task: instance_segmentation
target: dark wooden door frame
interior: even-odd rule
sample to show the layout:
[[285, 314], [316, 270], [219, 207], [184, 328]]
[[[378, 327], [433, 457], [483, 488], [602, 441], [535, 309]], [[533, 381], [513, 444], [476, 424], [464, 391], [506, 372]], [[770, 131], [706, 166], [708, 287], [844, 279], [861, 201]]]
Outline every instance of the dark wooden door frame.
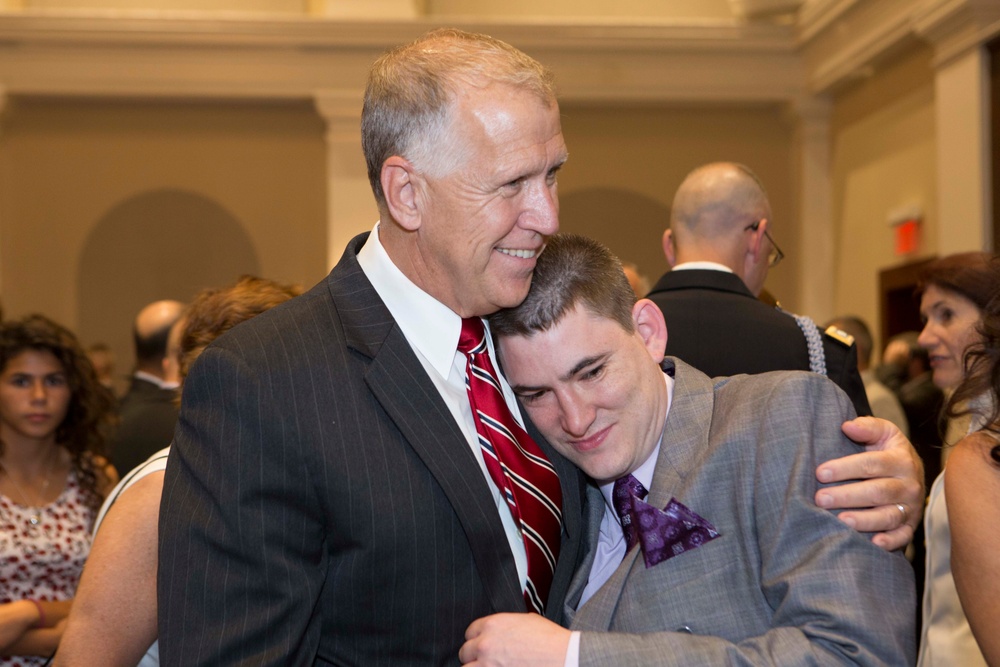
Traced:
[[880, 331], [883, 348], [891, 337], [902, 332], [912, 330], [919, 331], [922, 327], [919, 312], [919, 304], [915, 292], [921, 270], [937, 257], [930, 257], [895, 267], [884, 269], [879, 272]]

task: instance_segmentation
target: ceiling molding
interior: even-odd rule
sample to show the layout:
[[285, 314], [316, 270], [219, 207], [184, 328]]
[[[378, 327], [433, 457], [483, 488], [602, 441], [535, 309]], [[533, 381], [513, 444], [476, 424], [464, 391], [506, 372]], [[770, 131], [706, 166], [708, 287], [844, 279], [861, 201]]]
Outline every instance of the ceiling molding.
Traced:
[[[445, 23], [427, 20], [351, 21], [305, 17], [256, 17], [152, 12], [42, 13], [0, 12], [0, 84], [12, 94], [219, 98], [312, 98], [317, 90], [361, 90], [371, 62], [383, 51]], [[447, 23], [468, 30], [493, 34], [530, 53], [555, 71], [561, 99], [577, 102], [615, 103], [687, 101], [766, 102], [784, 101], [801, 94], [802, 69], [794, 44], [794, 29], [788, 26], [761, 25], [724, 21], [644, 22], [640, 24], [535, 21]]]
[[917, 33], [935, 46], [934, 65], [940, 67], [974, 48], [978, 47], [1000, 33], [1000, 4], [994, 0], [945, 0], [938, 2], [929, 2], [914, 12], [914, 28]]
[[806, 43], [828, 28], [856, 4], [859, 0], [814, 0], [805, 4], [799, 11], [798, 26], [798, 40], [800, 44]]
[[369, 65], [384, 50], [415, 38], [430, 28], [446, 25], [488, 33], [512, 43], [553, 68], [562, 99], [578, 103], [786, 103], [808, 95], [831, 95], [870, 73], [887, 60], [925, 41], [933, 44], [938, 65], [1000, 33], [1000, 1], [991, 0], [813, 0], [802, 5], [796, 26], [737, 20], [600, 20], [419, 18], [415, 19], [353, 20], [314, 16], [158, 11], [0, 11], [0, 87], [12, 95], [70, 95], [190, 98], [312, 99], [316, 90], [362, 90]]
[[788, 39], [795, 33], [790, 26], [741, 22], [736, 20], [690, 20], [625, 22], [613, 21], [534, 19], [493, 21], [431, 18], [377, 20], [276, 15], [262, 16], [220, 12], [209, 15], [193, 12], [114, 11], [60, 12], [0, 12], [0, 41], [17, 43], [32, 42], [169, 45], [174, 44], [236, 46], [361, 47], [386, 48], [416, 37], [433, 27], [450, 26], [472, 31], [515, 36], [525, 45], [562, 47], [594, 47], [606, 50], [654, 51], [713, 50], [787, 51], [793, 48]]
[[818, 0], [805, 6], [800, 17], [799, 43], [804, 57], [808, 90], [815, 94], [835, 92], [860, 78], [866, 77], [884, 61], [924, 41], [934, 48], [934, 63], [937, 68], [971, 49], [977, 48], [1000, 32], [1000, 2], [993, 0], [871, 0], [862, 3], [851, 0]]

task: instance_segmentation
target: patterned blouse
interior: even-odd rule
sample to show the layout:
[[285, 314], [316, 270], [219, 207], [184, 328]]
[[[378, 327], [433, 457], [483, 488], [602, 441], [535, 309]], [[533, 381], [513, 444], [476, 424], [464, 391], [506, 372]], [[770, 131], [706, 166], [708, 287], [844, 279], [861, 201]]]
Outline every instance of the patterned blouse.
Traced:
[[[74, 596], [76, 587], [91, 544], [90, 529], [96, 513], [86, 506], [75, 473], [71, 473], [63, 492], [55, 501], [41, 508], [26, 508], [0, 493], [0, 604], [25, 599], [54, 601], [70, 599]], [[42, 657], [0, 657], [0, 667], [33, 666], [43, 665], [47, 659]]]

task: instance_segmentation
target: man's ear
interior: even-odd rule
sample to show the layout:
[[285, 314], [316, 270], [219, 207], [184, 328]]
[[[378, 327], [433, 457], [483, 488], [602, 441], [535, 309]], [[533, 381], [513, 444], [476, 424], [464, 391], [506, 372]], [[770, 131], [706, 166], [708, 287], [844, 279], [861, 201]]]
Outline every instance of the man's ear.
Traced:
[[389, 215], [395, 222], [408, 231], [414, 231], [420, 227], [421, 221], [418, 190], [420, 177], [411, 163], [401, 156], [391, 156], [383, 163], [380, 175], [380, 180], [384, 194]]
[[667, 340], [667, 328], [663, 314], [657, 305], [649, 299], [639, 299], [633, 307], [632, 316], [634, 324], [639, 335], [642, 339], [647, 350], [656, 363], [660, 363], [664, 359]]
[[765, 218], [760, 221], [756, 230], [749, 230], [753, 233], [749, 234], [749, 239], [747, 253], [752, 256], [755, 263], [759, 260], [760, 253], [767, 250], [764, 246], [765, 232], [770, 222]]
[[672, 229], [668, 227], [664, 232], [662, 238], [662, 242], [664, 254], [671, 268], [676, 267], [676, 250], [672, 233]]

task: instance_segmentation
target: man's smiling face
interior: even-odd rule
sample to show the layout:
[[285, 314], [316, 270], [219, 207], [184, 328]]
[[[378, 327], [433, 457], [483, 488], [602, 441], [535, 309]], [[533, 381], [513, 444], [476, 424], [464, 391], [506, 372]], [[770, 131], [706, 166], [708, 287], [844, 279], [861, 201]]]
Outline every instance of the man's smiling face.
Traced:
[[425, 173], [416, 184], [416, 196], [423, 199], [424, 218], [419, 229], [414, 261], [418, 269], [420, 286], [462, 316], [484, 315], [519, 304], [527, 294], [536, 260], [548, 237], [558, 231], [558, 203], [556, 191], [556, 173], [567, 158], [556, 102], [547, 104], [535, 94], [500, 84], [493, 84], [457, 98], [450, 112], [451, 133], [457, 137], [441, 150], [455, 154], [448, 159], [456, 166], [442, 176]]

